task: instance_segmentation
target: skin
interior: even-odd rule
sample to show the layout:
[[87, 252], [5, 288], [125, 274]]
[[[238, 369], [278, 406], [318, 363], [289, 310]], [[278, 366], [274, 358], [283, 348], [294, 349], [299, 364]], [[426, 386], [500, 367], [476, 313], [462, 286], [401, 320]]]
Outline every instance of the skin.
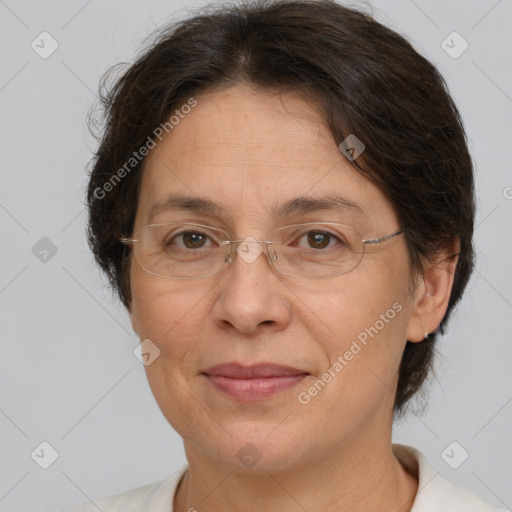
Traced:
[[[183, 438], [189, 467], [174, 499], [174, 511], [262, 511], [409, 511], [417, 491], [417, 478], [406, 471], [391, 449], [392, 411], [400, 361], [407, 340], [419, 342], [440, 324], [448, 303], [455, 262], [427, 267], [412, 288], [408, 254], [403, 235], [379, 245], [369, 246], [360, 265], [348, 274], [328, 279], [301, 279], [284, 276], [273, 270], [264, 254], [249, 264], [240, 257], [223, 273], [195, 280], [164, 279], [148, 274], [133, 260], [130, 271], [132, 298], [130, 313], [133, 327], [141, 339], [150, 339], [160, 349], [160, 356], [145, 369], [153, 394], [167, 420]], [[354, 169], [341, 153], [319, 114], [307, 102], [292, 93], [278, 94], [239, 85], [197, 96], [198, 105], [151, 151], [145, 162], [134, 232], [148, 224], [178, 220], [203, 223], [227, 230], [234, 240], [250, 236], [263, 241], [274, 226], [298, 222], [335, 221], [356, 226], [364, 238], [383, 236], [400, 229], [394, 209], [380, 190]], [[297, 367], [311, 374], [298, 385], [259, 402], [241, 403], [215, 390], [201, 372], [217, 363], [234, 361], [244, 364], [271, 362]], [[298, 393], [307, 390], [350, 346], [357, 335], [376, 322], [396, 302], [403, 308], [306, 406], [297, 400]], [[282, 220], [271, 217], [271, 208], [297, 196], [320, 197], [335, 191], [361, 206], [365, 214], [324, 210]], [[223, 207], [220, 216], [185, 210], [163, 211], [150, 221], [149, 207], [172, 192], [208, 198]], [[243, 465], [236, 454], [248, 441], [256, 446], [262, 458], [250, 468]]]

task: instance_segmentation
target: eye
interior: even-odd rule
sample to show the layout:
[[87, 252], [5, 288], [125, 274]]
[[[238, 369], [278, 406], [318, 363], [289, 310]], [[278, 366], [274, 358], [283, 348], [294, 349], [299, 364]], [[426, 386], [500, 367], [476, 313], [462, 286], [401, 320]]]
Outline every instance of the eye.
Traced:
[[164, 242], [165, 247], [175, 246], [182, 249], [199, 249], [204, 247], [208, 247], [208, 241], [211, 245], [211, 239], [203, 232], [197, 231], [187, 230], [189, 231], [183, 231], [177, 234], [175, 234], [170, 238]]
[[328, 248], [332, 248], [334, 245], [339, 244], [346, 245], [343, 241], [333, 234], [325, 231], [316, 230], [312, 230], [307, 232], [298, 239], [297, 246], [304, 247], [301, 242], [305, 243], [307, 248], [315, 249], [316, 250]]

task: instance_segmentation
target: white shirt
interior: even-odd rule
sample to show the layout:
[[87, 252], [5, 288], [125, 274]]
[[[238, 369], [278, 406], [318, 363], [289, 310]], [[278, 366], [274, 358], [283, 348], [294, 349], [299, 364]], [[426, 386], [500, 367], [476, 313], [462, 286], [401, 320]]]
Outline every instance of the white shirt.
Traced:
[[[468, 490], [450, 483], [431, 467], [424, 455], [415, 448], [393, 443], [392, 448], [395, 455], [419, 481], [418, 490], [411, 511], [412, 512], [506, 512], [505, 509], [499, 509], [490, 505]], [[188, 467], [186, 464], [164, 481], [130, 490], [124, 493], [113, 496], [95, 500], [95, 504], [90, 503], [74, 508], [67, 512], [98, 512], [98, 508], [103, 512], [173, 512], [173, 503], [176, 490]]]

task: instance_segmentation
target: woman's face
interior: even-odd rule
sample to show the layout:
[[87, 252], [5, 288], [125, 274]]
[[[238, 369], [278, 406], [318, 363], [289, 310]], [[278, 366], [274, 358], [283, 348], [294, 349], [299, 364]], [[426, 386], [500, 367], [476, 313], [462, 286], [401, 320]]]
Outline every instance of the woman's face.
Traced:
[[[414, 329], [415, 317], [407, 249], [403, 235], [367, 248], [362, 262], [348, 274], [325, 279], [304, 279], [278, 274], [268, 262], [265, 251], [253, 261], [237, 256], [233, 264], [217, 275], [191, 280], [163, 279], [147, 272], [133, 259], [130, 274], [133, 301], [130, 310], [133, 326], [141, 340], [149, 339], [161, 352], [146, 368], [149, 383], [162, 412], [183, 439], [189, 460], [194, 457], [206, 464], [212, 462], [264, 470], [281, 469], [322, 460], [338, 451], [389, 440], [393, 403], [399, 365], [409, 331]], [[266, 240], [270, 229], [284, 225], [312, 222], [338, 222], [356, 227], [364, 239], [379, 237], [400, 229], [394, 210], [379, 189], [350, 166], [315, 110], [297, 96], [290, 94], [275, 95], [239, 86], [195, 97], [197, 104], [150, 153], [145, 162], [134, 232], [148, 224], [187, 221], [225, 229], [233, 239]], [[232, 395], [215, 385], [228, 380], [207, 375], [208, 369], [225, 362], [249, 366], [258, 363], [272, 363], [298, 369], [301, 377], [273, 380], [290, 385], [266, 396]], [[218, 211], [203, 211], [187, 207], [162, 209], [150, 219], [150, 207], [172, 195], [207, 200], [218, 204]], [[274, 209], [297, 198], [320, 199], [328, 197], [340, 196], [346, 204], [302, 211], [298, 207], [284, 217], [273, 217]], [[230, 384], [255, 389], [257, 383], [235, 381]]]

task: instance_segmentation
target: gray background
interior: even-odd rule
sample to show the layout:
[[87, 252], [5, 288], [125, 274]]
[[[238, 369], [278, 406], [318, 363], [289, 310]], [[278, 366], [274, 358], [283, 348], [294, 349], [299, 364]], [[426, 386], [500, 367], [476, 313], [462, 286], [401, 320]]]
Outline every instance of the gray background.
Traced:
[[[0, 78], [2, 185], [0, 189], [1, 261], [0, 291], [2, 331], [0, 385], [0, 510], [53, 510], [165, 478], [185, 462], [181, 440], [165, 421], [150, 393], [142, 366], [132, 352], [138, 341], [130, 327], [126, 313], [107, 290], [85, 243], [84, 170], [96, 145], [86, 130], [86, 115], [94, 103], [100, 76], [111, 64], [132, 59], [143, 38], [164, 21], [182, 16], [199, 2], [108, 0], [28, 1], [0, 0], [1, 73]], [[478, 267], [446, 336], [440, 341], [437, 378], [432, 381], [428, 409], [395, 426], [394, 441], [419, 447], [443, 476], [468, 488], [500, 508], [512, 508], [512, 404], [510, 331], [512, 327], [511, 216], [512, 201], [511, 150], [511, 0], [436, 1], [383, 0], [372, 2], [378, 19], [406, 36], [441, 69], [464, 118], [477, 168], [478, 222], [476, 233]], [[57, 460], [45, 471], [30, 456], [43, 440], [51, 444], [59, 454]], [[467, 50], [456, 59], [447, 54], [440, 44], [455, 30], [470, 44]], [[53, 54], [44, 60], [30, 46], [46, 30], [60, 45]], [[461, 458], [461, 446], [470, 457], [455, 470], [441, 456], [451, 442], [457, 442], [450, 460]], [[38, 242], [46, 236], [58, 250], [41, 261], [49, 241]], [[462, 48], [462, 41], [448, 38], [452, 53]], [[50, 452], [44, 449], [37, 462], [43, 463]], [[46, 51], [52, 41], [45, 39]]]

